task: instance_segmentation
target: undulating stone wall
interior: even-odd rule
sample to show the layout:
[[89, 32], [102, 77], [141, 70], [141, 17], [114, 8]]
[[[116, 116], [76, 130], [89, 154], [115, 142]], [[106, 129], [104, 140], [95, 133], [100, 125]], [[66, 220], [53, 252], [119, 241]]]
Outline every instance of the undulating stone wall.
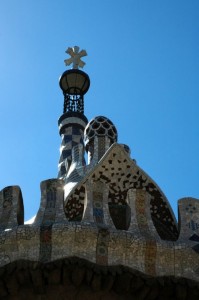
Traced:
[[0, 270], [0, 299], [10, 300], [14, 300], [18, 299], [23, 300], [39, 300], [43, 299], [54, 300], [124, 300], [142, 300], [198, 300], [199, 290], [199, 285], [192, 281], [181, 278], [165, 277], [147, 277], [140, 273], [128, 269], [121, 266], [109, 267], [101, 267], [83, 260], [76, 258], [61, 260], [46, 264], [38, 263], [34, 262], [20, 261], [8, 265]]

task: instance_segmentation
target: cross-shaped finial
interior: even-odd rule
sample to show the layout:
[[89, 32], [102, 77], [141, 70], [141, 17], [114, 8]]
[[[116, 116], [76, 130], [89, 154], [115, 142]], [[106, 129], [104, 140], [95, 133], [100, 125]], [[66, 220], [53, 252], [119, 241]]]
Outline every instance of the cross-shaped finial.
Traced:
[[68, 47], [68, 48], [65, 52], [69, 54], [71, 57], [68, 59], [64, 60], [64, 61], [67, 66], [71, 64], [73, 64], [73, 69], [78, 69], [78, 67], [79, 67], [83, 68], [85, 64], [81, 59], [81, 57], [86, 56], [87, 56], [87, 52], [85, 50], [81, 50], [79, 53], [79, 47], [77, 46], [72, 47], [74, 48]]

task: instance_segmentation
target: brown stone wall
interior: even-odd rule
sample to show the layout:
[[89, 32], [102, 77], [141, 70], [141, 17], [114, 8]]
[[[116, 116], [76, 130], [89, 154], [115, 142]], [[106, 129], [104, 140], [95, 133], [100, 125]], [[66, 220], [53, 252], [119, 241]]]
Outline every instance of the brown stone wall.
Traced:
[[199, 285], [192, 281], [181, 278], [163, 277], [156, 278], [152, 277], [147, 277], [140, 273], [134, 272], [120, 266], [110, 267], [104, 267], [89, 263], [86, 261], [75, 258], [69, 259], [46, 264], [32, 262], [20, 261], [8, 265], [0, 269], [0, 299], [14, 299], [29, 300], [34, 299], [63, 300], [67, 299], [96, 300], [101, 299], [106, 300], [119, 299], [158, 300], [171, 299], [194, 300], [199, 299]]

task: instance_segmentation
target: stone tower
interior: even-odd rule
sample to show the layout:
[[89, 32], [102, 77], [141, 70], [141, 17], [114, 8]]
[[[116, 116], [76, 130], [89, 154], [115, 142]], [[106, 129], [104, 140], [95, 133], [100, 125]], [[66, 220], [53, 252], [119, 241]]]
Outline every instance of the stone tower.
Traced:
[[[64, 72], [60, 78], [60, 86], [64, 96], [64, 106], [63, 113], [58, 122], [61, 137], [60, 158], [58, 168], [58, 178], [41, 181], [41, 202], [33, 224], [24, 224], [23, 200], [20, 188], [16, 186], [9, 186], [0, 191], [0, 299], [143, 299], [153, 300], [164, 299], [199, 299], [199, 199], [188, 198], [180, 199], [178, 203], [179, 217], [178, 224], [167, 199], [159, 187], [138, 165], [130, 156], [130, 148], [126, 145], [117, 143], [117, 129], [109, 118], [102, 116], [95, 117], [88, 123], [84, 113], [84, 96], [89, 89], [90, 81], [89, 76], [78, 68], [86, 64], [80, 59], [87, 54], [85, 50], [80, 51], [78, 46], [66, 50], [71, 57], [65, 60], [66, 65], [73, 64], [73, 68]], [[88, 155], [88, 163], [85, 162], [85, 155]]]

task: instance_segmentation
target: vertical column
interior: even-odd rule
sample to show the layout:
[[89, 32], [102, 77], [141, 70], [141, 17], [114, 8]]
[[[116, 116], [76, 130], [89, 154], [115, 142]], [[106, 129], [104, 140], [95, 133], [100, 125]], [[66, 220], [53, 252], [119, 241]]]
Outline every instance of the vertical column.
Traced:
[[178, 241], [183, 241], [183, 240], [187, 242], [187, 240], [199, 242], [199, 203], [198, 199], [193, 198], [189, 197], [190, 198], [184, 198], [179, 200], [178, 203], [178, 209], [180, 228], [179, 227], [180, 233]]
[[132, 231], [134, 234], [139, 236], [140, 234], [140, 233], [137, 220], [136, 213], [136, 189], [129, 189], [128, 192], [127, 196], [127, 200], [131, 209], [131, 220], [130, 225], [128, 231]]
[[137, 232], [142, 236], [147, 239], [149, 238], [149, 239], [153, 238], [157, 240], [160, 240], [160, 238], [153, 223], [151, 216], [150, 209], [150, 201], [151, 197], [149, 193], [147, 191], [139, 189], [129, 189], [128, 194], [128, 201], [131, 208], [131, 223], [129, 229], [130, 230]]
[[55, 222], [63, 221], [66, 220], [63, 203], [64, 199], [64, 184], [63, 180], [59, 179], [50, 179], [41, 182], [41, 198], [40, 207], [36, 216], [34, 223], [39, 225], [42, 224], [52, 224]]
[[150, 196], [145, 190], [137, 189], [130, 189], [128, 192], [128, 198], [131, 209], [131, 222], [129, 230], [136, 234], [145, 240], [145, 246], [143, 250], [145, 270], [146, 273], [154, 276], [156, 274], [157, 248], [157, 244], [160, 239], [154, 226], [151, 218], [150, 209]]
[[35, 219], [35, 224], [40, 225], [40, 242], [39, 261], [46, 262], [51, 260], [52, 248], [52, 228], [53, 224], [57, 221], [58, 222], [66, 220], [64, 213], [63, 204], [64, 197], [63, 185], [63, 181], [58, 179], [52, 179], [41, 182], [41, 199], [40, 208]]
[[[62, 178], [66, 176], [70, 167], [72, 159], [72, 149], [76, 146], [80, 145], [84, 147], [83, 139], [83, 135], [84, 129], [87, 123], [87, 119], [83, 114], [76, 112], [69, 112], [64, 114], [63, 114], [58, 121], [60, 134], [62, 139], [62, 141], [60, 149], [60, 158], [58, 166], [59, 171], [58, 172], [58, 178]], [[81, 164], [85, 165], [85, 160], [81, 158]]]
[[94, 223], [93, 210], [93, 187], [92, 189], [93, 181], [91, 180], [87, 180], [85, 184], [85, 198], [84, 207], [84, 211], [82, 219], [83, 222]]
[[11, 228], [15, 226], [22, 225], [24, 221], [24, 212], [23, 201], [21, 191], [19, 187], [17, 186], [11, 186], [4, 188], [0, 193], [0, 228], [2, 229]]
[[174, 243], [175, 251], [175, 276], [182, 277], [191, 277], [194, 279], [195, 276], [198, 276], [199, 266], [199, 201], [195, 198], [187, 197], [179, 200], [178, 203], [179, 232], [179, 236], [178, 240]]
[[108, 187], [103, 183], [99, 181], [94, 182], [92, 181], [87, 181], [85, 185], [86, 191], [85, 208], [84, 212], [83, 221], [88, 222], [94, 222], [99, 225], [105, 225], [114, 228], [114, 226], [112, 220], [110, 216], [108, 205]]
[[89, 147], [88, 154], [88, 164], [92, 163], [91, 162], [91, 160], [93, 164], [96, 164], [102, 157], [110, 147], [112, 143], [111, 142], [110, 138], [106, 136], [95, 136], [93, 143], [93, 145], [91, 142], [91, 147]]

